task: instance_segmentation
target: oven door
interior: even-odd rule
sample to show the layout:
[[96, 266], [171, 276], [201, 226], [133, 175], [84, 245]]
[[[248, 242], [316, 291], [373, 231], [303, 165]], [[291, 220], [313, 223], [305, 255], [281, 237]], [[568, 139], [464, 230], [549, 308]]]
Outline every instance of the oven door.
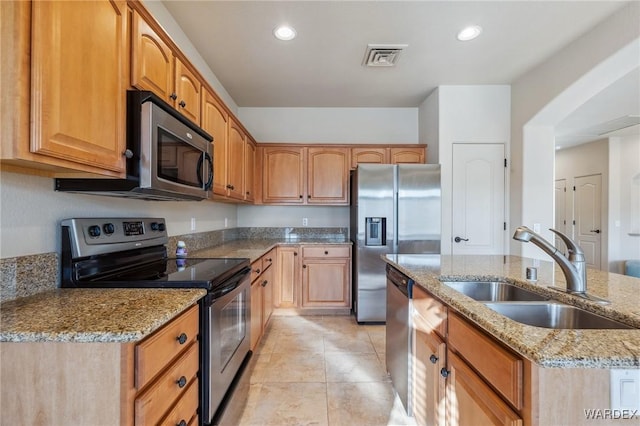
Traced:
[[250, 350], [249, 326], [250, 316], [250, 269], [246, 269], [233, 277], [219, 288], [218, 292], [213, 292], [205, 298], [205, 309], [208, 317], [205, 321], [203, 341], [207, 341], [208, 350], [203, 350], [203, 379], [202, 388], [204, 423], [208, 424], [216, 412], [229, 388]]

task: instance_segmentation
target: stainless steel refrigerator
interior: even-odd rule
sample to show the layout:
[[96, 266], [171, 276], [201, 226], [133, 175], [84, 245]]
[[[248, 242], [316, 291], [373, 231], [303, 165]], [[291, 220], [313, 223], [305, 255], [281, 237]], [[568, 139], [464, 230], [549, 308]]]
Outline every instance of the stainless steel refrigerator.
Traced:
[[440, 253], [441, 213], [440, 166], [420, 164], [392, 165], [362, 164], [351, 175], [351, 186], [350, 238], [353, 244], [353, 295], [355, 316], [358, 322], [386, 322], [386, 285], [385, 264], [380, 255], [398, 253]]

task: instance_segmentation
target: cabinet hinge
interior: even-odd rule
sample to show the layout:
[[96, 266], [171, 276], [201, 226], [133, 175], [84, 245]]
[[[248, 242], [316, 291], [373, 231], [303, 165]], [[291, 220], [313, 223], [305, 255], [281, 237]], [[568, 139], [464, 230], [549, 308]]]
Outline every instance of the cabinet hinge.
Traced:
[[574, 219], [572, 222], [573, 225], [576, 225], [576, 221]]
[[503, 230], [505, 230], [506, 232], [507, 228], [506, 222], [503, 222]]
[[576, 186], [573, 186], [573, 191], [576, 191]]
[[505, 157], [504, 162], [504, 166], [506, 169], [507, 165], [507, 160]]

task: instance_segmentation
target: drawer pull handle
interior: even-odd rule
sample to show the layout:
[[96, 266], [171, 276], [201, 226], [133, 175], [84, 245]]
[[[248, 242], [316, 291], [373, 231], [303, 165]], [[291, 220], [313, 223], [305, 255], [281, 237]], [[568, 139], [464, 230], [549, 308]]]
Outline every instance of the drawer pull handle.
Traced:
[[187, 335], [185, 333], [181, 333], [176, 339], [181, 345], [184, 344], [187, 340]]
[[265, 260], [269, 261], [267, 262], [272, 262], [272, 258], [269, 258]]
[[440, 372], [441, 376], [445, 378], [446, 378], [450, 375], [450, 371], [446, 370], [446, 368], [442, 368]]
[[329, 253], [326, 249], [324, 252], [325, 255], [328, 255]]
[[431, 363], [436, 364], [438, 360], [438, 357], [434, 354], [432, 354], [429, 359], [430, 359]]
[[176, 426], [187, 426], [187, 424], [185, 420], [183, 419], [178, 423], [177, 422]]
[[180, 107], [184, 108], [186, 105], [185, 101], [183, 100], [181, 100], [179, 104]]
[[179, 388], [183, 388], [186, 385], [187, 381], [186, 377], [185, 376], [181, 376], [176, 382], [177, 385], [178, 383]]

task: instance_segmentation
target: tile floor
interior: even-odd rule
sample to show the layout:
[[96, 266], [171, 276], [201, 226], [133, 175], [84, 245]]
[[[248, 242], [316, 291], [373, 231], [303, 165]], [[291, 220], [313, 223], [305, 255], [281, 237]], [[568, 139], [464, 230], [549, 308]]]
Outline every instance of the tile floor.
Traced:
[[251, 364], [250, 387], [248, 399], [239, 425], [344, 425], [355, 426], [414, 425], [413, 419], [406, 416], [398, 399], [394, 394], [385, 366], [385, 325], [358, 325], [352, 316], [278, 316], [274, 315], [264, 336], [255, 353]]

